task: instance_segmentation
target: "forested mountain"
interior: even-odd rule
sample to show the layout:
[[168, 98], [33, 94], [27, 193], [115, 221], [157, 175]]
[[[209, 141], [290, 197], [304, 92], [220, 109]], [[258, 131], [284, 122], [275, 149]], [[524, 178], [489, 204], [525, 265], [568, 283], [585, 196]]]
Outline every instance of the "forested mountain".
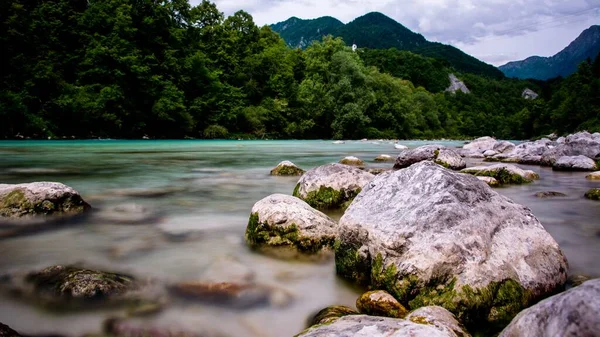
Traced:
[[[306, 47], [312, 40], [321, 40], [323, 27], [327, 27], [326, 32], [336, 37], [340, 37], [348, 44], [356, 43], [360, 48], [381, 49], [395, 48], [399, 50], [404, 50], [445, 61], [457, 70], [497, 78], [503, 78], [503, 73], [493, 66], [485, 63], [465, 53], [454, 47], [435, 42], [429, 42], [421, 35], [413, 32], [401, 24], [379, 12], [371, 12], [345, 25], [338, 21], [332, 25], [332, 18], [327, 17], [311, 20], [302, 20], [294, 17], [283, 22], [271, 25], [272, 29], [280, 34], [291, 47]], [[315, 27], [314, 21], [321, 22], [321, 26]]]
[[[269, 26], [257, 27], [248, 13], [240, 11], [226, 18], [214, 4], [205, 0], [193, 7], [185, 0], [7, 0], [0, 15], [3, 66], [0, 84], [0, 138], [139, 138], [146, 136], [153, 138], [409, 138], [470, 137], [488, 135], [511, 139], [526, 138], [552, 132], [563, 133], [583, 129], [600, 132], [600, 59], [582, 63], [574, 75], [549, 82], [491, 78], [460, 71], [449, 62], [394, 49], [361, 49], [356, 53], [340, 38], [327, 36], [303, 50], [289, 47]], [[453, 73], [469, 87], [470, 94], [445, 92], [449, 73]], [[541, 94], [537, 100], [523, 99], [520, 94], [527, 87]]]
[[572, 74], [576, 71], [579, 64], [587, 59], [593, 59], [600, 51], [600, 25], [594, 25], [584, 31], [564, 49], [552, 57], [545, 57], [533, 56], [523, 60], [510, 62], [498, 68], [507, 76], [524, 79], [528, 78], [544, 80], [560, 76], [565, 77]]

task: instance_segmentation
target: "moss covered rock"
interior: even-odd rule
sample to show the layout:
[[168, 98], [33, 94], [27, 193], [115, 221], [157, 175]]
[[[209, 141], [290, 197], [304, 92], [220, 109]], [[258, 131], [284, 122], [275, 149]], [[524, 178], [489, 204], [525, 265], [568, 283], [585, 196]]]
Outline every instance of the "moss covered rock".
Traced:
[[354, 156], [347, 156], [340, 160], [339, 163], [341, 164], [353, 166], [364, 166], [364, 161]]
[[567, 195], [561, 192], [551, 191], [541, 191], [543, 192], [539, 192], [535, 193], [535, 196], [539, 198], [545, 198], [562, 197], [566, 197]]
[[358, 315], [359, 313], [355, 310], [346, 306], [337, 305], [333, 305], [325, 308], [321, 310], [313, 317], [309, 321], [309, 327], [320, 324], [327, 324], [332, 322], [341, 317], [349, 315]]
[[426, 161], [430, 161], [449, 169], [458, 170], [462, 169], [466, 167], [466, 163], [458, 153], [452, 149], [439, 145], [427, 145], [404, 151], [400, 153], [395, 162], [394, 169], [396, 170], [408, 167], [415, 163]]
[[566, 279], [567, 262], [557, 243], [546, 231], [530, 210], [499, 194], [472, 176], [451, 171], [430, 162], [422, 162], [405, 169], [378, 176], [369, 183], [346, 211], [338, 224], [339, 234], [336, 244], [336, 270], [341, 276], [372, 288], [386, 290], [404, 306], [413, 309], [430, 305], [442, 306], [470, 325], [482, 324], [498, 328], [508, 322], [522, 309], [542, 298], [563, 289]]
[[35, 182], [24, 184], [0, 184], [0, 217], [18, 217], [38, 215], [51, 215], [74, 214], [82, 213], [90, 207], [81, 197], [77, 191], [61, 183], [47, 182]]
[[331, 254], [333, 245], [337, 234], [335, 222], [323, 213], [312, 208], [305, 202], [295, 197], [281, 194], [274, 194], [259, 201], [253, 206], [245, 235], [246, 241], [251, 248], [280, 257], [287, 257], [307, 255], [327, 256]]
[[293, 193], [293, 195], [305, 201], [311, 206], [321, 210], [328, 209], [345, 209], [360, 192], [363, 186], [373, 179], [374, 175], [358, 168], [340, 164], [329, 164], [314, 168], [306, 172], [300, 179]]
[[395, 160], [395, 158], [389, 155], [385, 154], [382, 154], [378, 156], [374, 159], [374, 161], [379, 162], [394, 162]]
[[301, 176], [305, 171], [300, 168], [290, 161], [282, 161], [274, 168], [270, 171], [270, 175], [283, 176]]
[[589, 190], [584, 194], [585, 198], [592, 200], [600, 200], [600, 188], [594, 188]]
[[534, 180], [539, 179], [539, 175], [533, 171], [529, 170], [524, 170], [514, 165], [508, 164], [494, 164], [487, 166], [480, 166], [470, 167], [462, 170], [459, 172], [470, 174], [477, 176], [486, 176], [495, 178], [501, 185], [510, 184], [521, 184], [530, 183]]
[[356, 304], [357, 309], [363, 314], [396, 318], [403, 318], [408, 314], [408, 310], [386, 291], [382, 290], [376, 290], [374, 291], [370, 291], [363, 294], [357, 299]]

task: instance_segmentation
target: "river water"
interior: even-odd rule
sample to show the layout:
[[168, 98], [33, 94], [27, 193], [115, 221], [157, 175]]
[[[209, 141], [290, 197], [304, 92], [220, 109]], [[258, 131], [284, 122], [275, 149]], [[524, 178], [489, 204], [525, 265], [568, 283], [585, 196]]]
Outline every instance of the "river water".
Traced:
[[[80, 263], [170, 282], [197, 280], [212, 262], [224, 257], [237, 259], [255, 273], [257, 282], [282, 288], [294, 295], [293, 303], [284, 307], [261, 307], [248, 310], [236, 310], [199, 303], [175, 304], [147, 320], [157, 324], [166, 324], [192, 329], [207, 329], [238, 337], [272, 337], [291, 336], [303, 330], [309, 316], [324, 307], [334, 304], [353, 305], [360, 291], [336, 277], [333, 261], [322, 263], [281, 261], [257, 254], [247, 249], [243, 238], [251, 207], [258, 200], [273, 193], [291, 194], [298, 177], [272, 177], [267, 174], [280, 160], [290, 160], [305, 169], [339, 160], [348, 155], [354, 155], [366, 161], [370, 167], [391, 167], [392, 163], [376, 164], [372, 160], [379, 154], [396, 155], [399, 151], [388, 141], [351, 141], [338, 145], [327, 141], [145, 141], [90, 140], [86, 141], [0, 141], [0, 183], [18, 183], [36, 181], [59, 181], [77, 189], [98, 214], [72, 226], [0, 240], [0, 274], [33, 270], [56, 264]], [[540, 173], [540, 180], [528, 185], [499, 188], [498, 192], [530, 208], [560, 245], [568, 259], [571, 273], [600, 277], [600, 203], [584, 199], [583, 195], [589, 188], [600, 187], [600, 183], [585, 180], [586, 173], [553, 172], [550, 168], [521, 166]], [[62, 313], [45, 311], [3, 295], [0, 299], [0, 321], [25, 334], [59, 333], [73, 336], [100, 331], [103, 319], [120, 312], [103, 311]], [[115, 207], [142, 207], [150, 213], [144, 220], [112, 211]], [[533, 193], [550, 190], [566, 193], [568, 197], [538, 200]], [[405, 141], [400, 143], [412, 148], [432, 142]], [[444, 141], [436, 143], [454, 147], [462, 146], [462, 141]], [[471, 159], [469, 166], [481, 164]], [[337, 220], [341, 214], [329, 214]]]

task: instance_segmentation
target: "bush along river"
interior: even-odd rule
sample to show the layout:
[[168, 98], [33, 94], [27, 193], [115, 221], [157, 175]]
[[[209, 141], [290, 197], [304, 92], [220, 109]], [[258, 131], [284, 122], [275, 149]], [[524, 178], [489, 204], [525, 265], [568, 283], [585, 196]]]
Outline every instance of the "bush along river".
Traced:
[[87, 140], [83, 141], [0, 141], [0, 336], [246, 336], [525, 336], [600, 335], [600, 178], [600, 135], [583, 132], [563, 137], [550, 137], [530, 142], [508, 142], [485, 137], [466, 143], [462, 141], [170, 141]]

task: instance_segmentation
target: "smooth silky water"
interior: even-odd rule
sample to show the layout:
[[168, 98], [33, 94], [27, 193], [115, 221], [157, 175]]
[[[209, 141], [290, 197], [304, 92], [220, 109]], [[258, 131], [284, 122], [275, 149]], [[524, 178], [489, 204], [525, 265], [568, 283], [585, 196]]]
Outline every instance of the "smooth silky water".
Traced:
[[[91, 140], [85, 141], [0, 141], [0, 183], [19, 183], [37, 181], [58, 181], [73, 187], [96, 209], [103, 210], [126, 204], [141, 205], [156, 212], [158, 216], [138, 224], [124, 224], [92, 217], [66, 227], [0, 240], [0, 274], [29, 271], [56, 264], [82, 263], [88, 266], [171, 282], [199, 280], [206, 267], [220, 257], [235, 257], [255, 272], [257, 282], [283, 288], [294, 294], [295, 300], [287, 307], [262, 307], [240, 310], [196, 302], [173, 303], [158, 315], [138, 319], [185, 329], [218, 331], [230, 336], [245, 337], [266, 336], [271, 337], [292, 336], [304, 329], [308, 318], [318, 310], [332, 304], [353, 305], [360, 291], [335, 276], [334, 262], [319, 263], [283, 261], [263, 256], [248, 249], [244, 242], [244, 233], [252, 204], [273, 193], [291, 194], [298, 177], [269, 177], [269, 171], [281, 160], [290, 160], [305, 169], [339, 160], [344, 156], [353, 155], [365, 160], [372, 167], [391, 167], [392, 163], [377, 164], [372, 161], [379, 154], [399, 154], [390, 141], [351, 141], [338, 145], [328, 141], [147, 141]], [[528, 185], [497, 188], [498, 192], [530, 208], [560, 245], [568, 259], [571, 273], [600, 277], [600, 203], [584, 199], [583, 195], [589, 188], [600, 187], [600, 183], [585, 180], [586, 173], [553, 172], [549, 167], [521, 166], [539, 172], [542, 179]], [[52, 313], [3, 295], [0, 299], [0, 321], [25, 334], [57, 333], [75, 336], [100, 331], [104, 318], [122, 315], [120, 311], [99, 311], [68, 313]], [[539, 199], [533, 195], [540, 191], [558, 191], [569, 195], [563, 198]], [[461, 141], [434, 142], [455, 148], [463, 145]], [[411, 148], [433, 142], [402, 141]], [[131, 191], [150, 194], [131, 197]], [[478, 165], [481, 161], [469, 160], [469, 166]], [[338, 220], [340, 214], [329, 214]]]

